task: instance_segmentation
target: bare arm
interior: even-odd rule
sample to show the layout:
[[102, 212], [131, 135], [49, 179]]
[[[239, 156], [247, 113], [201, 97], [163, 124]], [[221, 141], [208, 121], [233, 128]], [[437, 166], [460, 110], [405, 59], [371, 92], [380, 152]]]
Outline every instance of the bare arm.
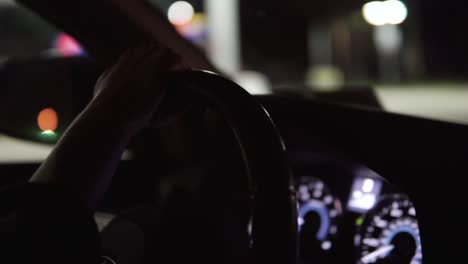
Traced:
[[50, 155], [32, 177], [31, 182], [38, 182], [56, 185], [77, 196], [85, 207], [94, 209], [110, 182], [126, 146], [134, 135], [148, 123], [160, 100], [161, 94], [165, 85], [165, 76], [173, 61], [173, 56], [166, 51], [161, 51], [153, 45], [144, 45], [146, 46], [129, 50], [123, 54], [115, 66], [102, 76], [96, 85], [98, 91], [96, 96], [88, 106], [75, 120], [67, 130]]

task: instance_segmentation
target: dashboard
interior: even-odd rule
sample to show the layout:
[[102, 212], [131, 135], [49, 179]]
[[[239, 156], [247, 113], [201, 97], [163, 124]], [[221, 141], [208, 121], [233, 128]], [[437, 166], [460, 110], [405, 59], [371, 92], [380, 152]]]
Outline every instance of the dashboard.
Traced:
[[[468, 128], [464, 126], [391, 114], [357, 107], [348, 107], [309, 100], [284, 98], [275, 96], [256, 97], [269, 112], [285, 142], [296, 182], [301, 263], [340, 263], [357, 264], [376, 263], [417, 264], [430, 259], [438, 259], [433, 255], [450, 255], [463, 245], [459, 243], [449, 243], [445, 248], [437, 241], [452, 241], [454, 233], [446, 232], [446, 228], [432, 228], [434, 222], [440, 227], [465, 226], [464, 218], [460, 216], [459, 201], [466, 200], [464, 184], [448, 184], [457, 181], [457, 175], [467, 175], [466, 157], [468, 146]], [[124, 161], [108, 194], [98, 222], [107, 222], [123, 208], [136, 204], [155, 200], [156, 175], [163, 175], [172, 170], [177, 172], [169, 178], [180, 180], [188, 174], [191, 178], [187, 186], [197, 185], [199, 180], [192, 176], [207, 173], [202, 168], [219, 165], [215, 174], [218, 186], [236, 186], [218, 175], [231, 173], [221, 161], [230, 160], [224, 150], [234, 147], [235, 143], [212, 142], [221, 129], [213, 126], [201, 126], [203, 109], [196, 107], [197, 111], [189, 111], [180, 124], [158, 134], [152, 134], [145, 140], [136, 143], [131, 151], [136, 159]], [[38, 164], [18, 164], [0, 164], [1, 186], [24, 181], [33, 173]], [[65, 126], [84, 104], [76, 99], [80, 97], [87, 98], [91, 92], [72, 88], [65, 92], [73, 95], [74, 100], [67, 101], [67, 108], [57, 105], [56, 109], [63, 114], [62, 121]], [[207, 209], [210, 213], [215, 205], [234, 204], [235, 199], [224, 199], [228, 190], [211, 188], [217, 193], [207, 198], [212, 206]], [[36, 131], [35, 117], [38, 107], [30, 111], [33, 117], [24, 118], [25, 124], [12, 123], [20, 127], [19, 131]], [[43, 142], [48, 142], [36, 134], [21, 134], [6, 130], [16, 136]], [[204, 235], [203, 230], [189, 230], [183, 219], [177, 222], [182, 234], [197, 231]], [[81, 72], [86, 78], [78, 78], [84, 86], [94, 78], [94, 73]], [[451, 217], [434, 211], [434, 205], [452, 213]], [[209, 218], [207, 222], [196, 222], [201, 226], [209, 228], [216, 216]], [[181, 239], [168, 229], [174, 244], [180, 245]], [[62, 83], [55, 85], [40, 85], [50, 89], [68, 86]], [[1, 124], [10, 124], [8, 115], [3, 117]], [[211, 157], [204, 152], [215, 147]], [[55, 101], [53, 97], [47, 103], [55, 107]], [[194, 240], [187, 242], [187, 247], [194, 247]], [[193, 211], [188, 211], [184, 217], [192, 217]], [[203, 158], [211, 162], [205, 163], [197, 162]], [[75, 68], [83, 68], [78, 60]], [[170, 148], [166, 153], [155, 151]], [[180, 216], [182, 211], [176, 211], [175, 215]], [[184, 200], [195, 201], [190, 197]], [[56, 67], [63, 68], [58, 62]], [[235, 168], [242, 166], [234, 163]], [[155, 138], [162, 138], [161, 143]], [[214, 134], [206, 133], [215, 130]]]

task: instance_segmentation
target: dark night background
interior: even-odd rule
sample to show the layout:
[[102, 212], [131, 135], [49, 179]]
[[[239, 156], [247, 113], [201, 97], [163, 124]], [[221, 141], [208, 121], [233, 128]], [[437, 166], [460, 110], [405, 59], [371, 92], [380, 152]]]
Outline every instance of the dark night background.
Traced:
[[[347, 0], [311, 1], [298, 0], [286, 1], [275, 1], [261, 0], [253, 1], [241, 0], [243, 49], [247, 65], [250, 59], [254, 61], [260, 57], [275, 61], [282, 64], [281, 66], [289, 69], [305, 65], [305, 33], [307, 20], [317, 23], [325, 23], [337, 17], [348, 14], [353, 11], [359, 11], [364, 2]], [[467, 5], [465, 1], [441, 1], [429, 0], [421, 1], [405, 1], [409, 9], [408, 21], [412, 20], [418, 25], [416, 33], [421, 37], [422, 51], [426, 78], [460, 78], [465, 79], [468, 72], [467, 53], [468, 44], [466, 23], [467, 15]], [[277, 67], [274, 62], [264, 67]], [[304, 60], [290, 59], [292, 58], [304, 58]], [[413, 34], [416, 32], [406, 32], [406, 34]], [[261, 55], [255, 53], [262, 50]]]
[[[293, 0], [289, 1], [277, 1], [259, 0], [255, 1], [241, 0], [243, 49], [246, 65], [262, 58], [268, 58], [269, 62], [264, 70], [268, 71], [268, 67], [283, 67], [290, 70], [298, 67], [302, 68], [306, 63], [305, 33], [308, 20], [313, 23], [325, 23], [340, 16], [344, 16], [352, 12], [359, 12], [365, 1], [338, 0], [316, 1]], [[409, 35], [417, 34], [420, 38], [425, 74], [425, 78], [430, 79], [440, 78], [447, 79], [466, 79], [468, 71], [468, 34], [466, 26], [468, 4], [464, 1], [446, 1], [426, 0], [422, 1], [405, 1], [409, 10], [408, 23], [413, 22], [417, 27], [409, 30], [404, 34]], [[264, 54], [257, 54], [260, 50]]]
[[[326, 23], [338, 18], [348, 16], [353, 13], [359, 13], [362, 6], [366, 1], [358, 0], [333, 0], [321, 1], [299, 0], [280, 1], [262, 0], [240, 0], [242, 43], [243, 60], [246, 68], [253, 68], [270, 74], [274, 77], [283, 73], [283, 78], [300, 79], [307, 64], [307, 51], [306, 34], [308, 25]], [[402, 25], [405, 31], [405, 35], [418, 37], [424, 66], [424, 79], [465, 79], [468, 71], [468, 63], [466, 63], [468, 42], [466, 31], [467, 4], [463, 1], [405, 0], [409, 10], [408, 20]], [[33, 32], [27, 26], [29, 17], [26, 12], [20, 10], [12, 11], [12, 7], [2, 8], [0, 10], [0, 58], [5, 49], [14, 55], [20, 50], [34, 52], [48, 45], [47, 39], [51, 37], [51, 32], [43, 27], [37, 26]], [[33, 42], [24, 41], [13, 43], [9, 40], [17, 37], [22, 34], [37, 40]], [[174, 1], [170, 0], [153, 0], [164, 10]], [[198, 11], [203, 11], [203, 0], [190, 0]], [[372, 50], [368, 49], [368, 53], [359, 56], [372, 56]], [[15, 15], [21, 15], [21, 21], [15, 21]], [[373, 71], [371, 60], [370, 65], [369, 73]], [[288, 69], [287, 74], [283, 69]]]

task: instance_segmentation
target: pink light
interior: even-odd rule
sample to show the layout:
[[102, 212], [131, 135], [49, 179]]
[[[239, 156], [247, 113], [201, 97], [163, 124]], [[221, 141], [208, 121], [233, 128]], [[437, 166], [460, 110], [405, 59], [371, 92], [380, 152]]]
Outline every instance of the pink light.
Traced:
[[72, 37], [66, 34], [67, 33], [62, 33], [56, 38], [55, 43], [55, 48], [60, 56], [68, 57], [71, 56], [79, 56], [84, 54], [84, 51], [80, 44]]

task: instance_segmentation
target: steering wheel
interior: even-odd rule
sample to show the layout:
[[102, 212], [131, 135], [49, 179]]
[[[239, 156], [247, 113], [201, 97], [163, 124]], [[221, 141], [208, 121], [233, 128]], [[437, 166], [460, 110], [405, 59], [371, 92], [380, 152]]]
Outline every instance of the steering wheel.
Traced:
[[[174, 72], [170, 78], [170, 88], [163, 99], [159, 112], [165, 113], [172, 112], [172, 108], [180, 103], [181, 99], [187, 100], [187, 94], [190, 99], [201, 98], [209, 103], [211, 107], [225, 119], [239, 147], [244, 165], [244, 174], [248, 179], [252, 222], [251, 245], [254, 263], [296, 263], [297, 247], [297, 220], [295, 190], [293, 179], [286, 156], [285, 146], [273, 122], [261, 104], [242, 88], [233, 82], [216, 74], [204, 71], [186, 71], [182, 72]], [[145, 215], [152, 216], [141, 211], [136, 213], [137, 217], [129, 216], [131, 222]], [[136, 220], [136, 222], [143, 222], [144, 227], [148, 225], [146, 221]], [[148, 232], [148, 236], [151, 237], [152, 232]], [[145, 227], [139, 232], [145, 232]]]
[[173, 86], [188, 90], [209, 100], [227, 121], [240, 147], [245, 167], [245, 174], [249, 179], [252, 201], [252, 238], [254, 254], [257, 263], [295, 263], [297, 248], [297, 227], [295, 190], [292, 176], [287, 160], [284, 144], [273, 122], [266, 111], [250, 94], [233, 82], [212, 73], [197, 71], [189, 71], [174, 74], [171, 79]]
[[[175, 104], [179, 107], [181, 99], [203, 99], [219, 114], [225, 119], [239, 147], [244, 165], [244, 174], [247, 178], [252, 218], [251, 246], [254, 263], [296, 263], [297, 249], [297, 209], [294, 182], [286, 156], [285, 146], [273, 122], [266, 111], [260, 103], [240, 86], [229, 80], [213, 73], [205, 71], [186, 71], [172, 73], [168, 90], [158, 111], [170, 116]], [[143, 226], [138, 233], [145, 232], [146, 226], [149, 231], [145, 236], [152, 237], [152, 223], [141, 219], [145, 217], [154, 217], [151, 213], [141, 212], [152, 208], [140, 208], [142, 209], [127, 216], [130, 222]]]
[[213, 73], [202, 71], [174, 72], [170, 78], [170, 87], [160, 107], [160, 112], [167, 113], [180, 101], [181, 97], [203, 98], [226, 120], [240, 148], [245, 174], [248, 179], [252, 217], [252, 231], [251, 235], [254, 263], [296, 263], [297, 243], [297, 224], [295, 190], [292, 176], [286, 156], [285, 147], [281, 138], [273, 122], [264, 108], [248, 93], [242, 88], [233, 82]]

